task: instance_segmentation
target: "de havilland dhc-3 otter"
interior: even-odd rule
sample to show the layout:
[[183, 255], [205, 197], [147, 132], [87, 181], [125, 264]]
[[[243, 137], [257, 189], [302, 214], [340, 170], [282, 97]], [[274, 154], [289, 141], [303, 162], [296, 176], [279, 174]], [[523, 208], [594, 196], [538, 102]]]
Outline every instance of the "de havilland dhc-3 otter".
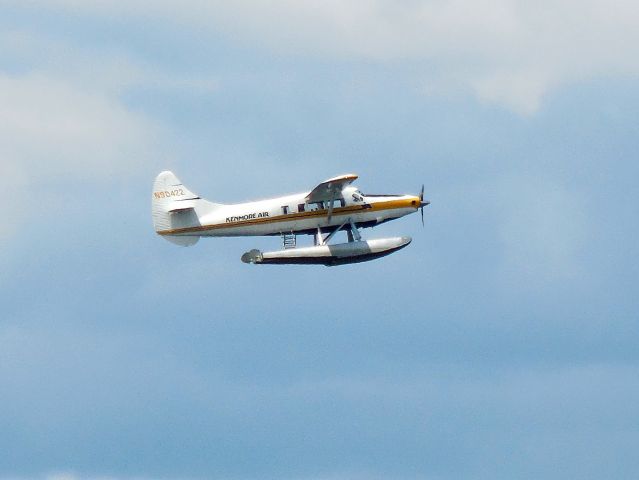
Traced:
[[[309, 192], [258, 201], [236, 204], [218, 204], [203, 199], [186, 188], [171, 171], [163, 171], [156, 177], [152, 194], [152, 215], [156, 233], [173, 243], [183, 246], [194, 245], [202, 237], [265, 236], [280, 235], [284, 244], [281, 251], [263, 252], [254, 249], [242, 255], [241, 260], [246, 263], [261, 264], [318, 264], [330, 266], [368, 261], [393, 253], [405, 247], [412, 241], [408, 236], [363, 240], [358, 229], [372, 227], [421, 210], [423, 224], [423, 208], [431, 202], [423, 200], [424, 186], [419, 195], [376, 195], [364, 194], [351, 183], [359, 177], [354, 174], [341, 175], [324, 181]], [[314, 235], [314, 246], [297, 247], [296, 235]], [[347, 243], [329, 243], [338, 231], [346, 231]]]

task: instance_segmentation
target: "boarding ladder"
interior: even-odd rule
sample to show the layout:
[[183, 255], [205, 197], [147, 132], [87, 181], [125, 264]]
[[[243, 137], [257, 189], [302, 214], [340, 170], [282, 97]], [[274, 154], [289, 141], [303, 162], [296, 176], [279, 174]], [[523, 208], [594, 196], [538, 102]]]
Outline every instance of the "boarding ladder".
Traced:
[[283, 244], [284, 249], [292, 249], [296, 248], [296, 235], [291, 232], [292, 233], [284, 233], [280, 236], [282, 236]]

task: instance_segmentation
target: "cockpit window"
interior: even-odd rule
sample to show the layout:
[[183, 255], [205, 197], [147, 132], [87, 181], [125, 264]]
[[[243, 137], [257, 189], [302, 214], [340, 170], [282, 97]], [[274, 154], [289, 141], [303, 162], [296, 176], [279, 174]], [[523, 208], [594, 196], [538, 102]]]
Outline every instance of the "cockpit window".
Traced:
[[352, 194], [352, 198], [354, 202], [359, 203], [364, 201], [364, 199], [360, 191], [358, 190]]

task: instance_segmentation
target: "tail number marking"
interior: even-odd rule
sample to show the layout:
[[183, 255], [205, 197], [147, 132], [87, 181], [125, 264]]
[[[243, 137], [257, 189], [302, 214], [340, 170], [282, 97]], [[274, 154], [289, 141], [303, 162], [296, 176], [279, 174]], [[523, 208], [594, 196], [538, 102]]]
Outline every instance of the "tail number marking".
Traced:
[[154, 192], [154, 198], [156, 199], [160, 199], [174, 197], [183, 196], [185, 195], [183, 189], [179, 188], [181, 189], [177, 189], [169, 191], [162, 191]]

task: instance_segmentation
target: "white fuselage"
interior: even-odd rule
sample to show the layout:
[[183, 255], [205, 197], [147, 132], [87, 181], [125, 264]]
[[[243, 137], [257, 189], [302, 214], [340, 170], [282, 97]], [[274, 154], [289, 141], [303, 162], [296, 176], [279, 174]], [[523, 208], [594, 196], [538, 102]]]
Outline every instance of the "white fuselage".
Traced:
[[343, 199], [334, 200], [332, 211], [327, 202], [308, 203], [305, 199], [308, 194], [304, 193], [259, 201], [228, 205], [221, 205], [213, 210], [201, 215], [196, 209], [199, 225], [158, 231], [159, 235], [187, 236], [257, 236], [296, 233], [315, 233], [318, 229], [329, 230], [351, 221], [358, 227], [369, 227], [416, 212], [420, 206], [420, 198], [412, 195], [363, 195], [354, 187], [347, 187], [343, 192]]

